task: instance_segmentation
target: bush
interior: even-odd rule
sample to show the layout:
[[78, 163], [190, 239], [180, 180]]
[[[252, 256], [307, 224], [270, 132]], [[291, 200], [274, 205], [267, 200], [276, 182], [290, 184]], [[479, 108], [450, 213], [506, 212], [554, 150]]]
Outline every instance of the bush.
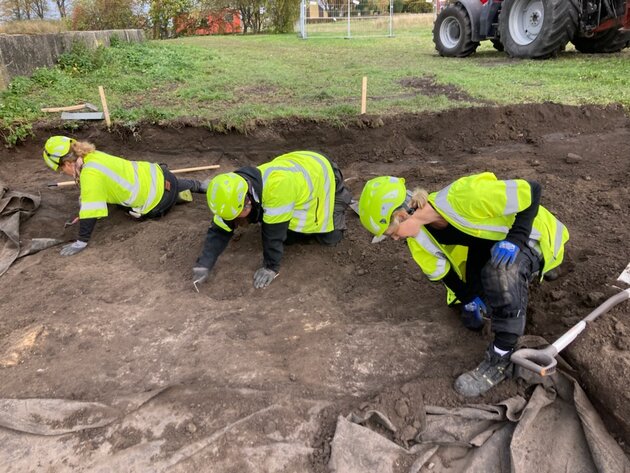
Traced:
[[22, 77], [16, 77], [12, 81], [6, 91], [0, 92], [0, 136], [5, 145], [9, 147], [14, 145], [32, 135], [32, 127], [31, 123], [34, 119], [36, 115], [36, 110], [30, 102], [25, 98], [32, 88], [32, 83], [28, 78]]
[[87, 46], [82, 40], [74, 40], [70, 51], [61, 55], [58, 60], [58, 64], [60, 69], [72, 74], [86, 74], [102, 67], [105, 63], [105, 58], [107, 54], [107, 50], [102, 45], [93, 50]]

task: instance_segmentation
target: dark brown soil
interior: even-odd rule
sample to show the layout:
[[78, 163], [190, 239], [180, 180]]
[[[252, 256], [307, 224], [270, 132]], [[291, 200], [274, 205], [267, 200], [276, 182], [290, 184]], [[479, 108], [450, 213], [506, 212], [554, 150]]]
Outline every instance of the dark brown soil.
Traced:
[[[325, 472], [336, 416], [377, 406], [400, 426], [397, 441], [402, 444], [411, 437], [423, 404], [454, 406], [466, 402], [450, 389], [455, 376], [477, 364], [489, 338], [464, 330], [455, 312], [445, 306], [444, 289], [425, 280], [402, 242], [388, 241], [375, 245], [350, 212], [347, 238], [335, 248], [291, 246], [286, 251], [280, 276], [267, 290], [254, 290], [251, 279], [261, 260], [260, 232], [258, 227], [243, 228], [220, 259], [209, 282], [196, 294], [189, 273], [200, 251], [211, 216], [202, 195], [191, 204], [181, 205], [160, 221], [133, 222], [117, 209], [98, 224], [88, 250], [70, 258], [61, 258], [55, 248], [20, 260], [1, 278], [0, 341], [5, 342], [12, 333], [42, 324], [46, 328], [19, 365], [1, 369], [0, 398], [62, 398], [110, 403], [121, 396], [174, 385], [154, 400], [165, 411], [160, 429], [138, 422], [82, 434], [74, 459], [63, 468], [70, 471], [89, 452], [122, 452], [156, 440], [163, 442], [155, 461], [171, 457], [186, 445], [210, 437], [218, 440], [176, 471], [250, 471]], [[338, 162], [357, 197], [365, 180], [379, 174], [399, 175], [432, 191], [463, 175], [489, 170], [501, 178], [531, 178], [543, 184], [543, 203], [568, 226], [571, 235], [560, 279], [532, 286], [527, 331], [553, 340], [615, 291], [615, 280], [630, 261], [630, 221], [628, 180], [630, 176], [630, 121], [621, 107], [571, 107], [551, 104], [455, 110], [436, 114], [362, 118], [341, 128], [310, 121], [281, 120], [244, 134], [219, 134], [185, 124], [107, 131], [101, 128], [82, 129], [76, 137], [94, 142], [100, 150], [132, 159], [164, 162], [176, 168], [220, 163], [222, 172], [247, 164], [258, 164], [295, 149], [319, 150]], [[564, 353], [610, 430], [622, 442], [630, 443], [630, 310], [626, 302], [595, 321]], [[46, 168], [40, 156], [44, 140], [57, 130], [38, 130], [36, 138], [15, 149], [2, 152], [0, 178], [17, 190], [42, 193], [42, 208], [23, 225], [23, 237], [74, 238], [76, 228], [63, 229], [63, 222], [77, 212], [77, 189], [47, 188], [46, 184], [60, 178]], [[511, 380], [487, 394], [483, 401], [496, 402], [523, 389]]]

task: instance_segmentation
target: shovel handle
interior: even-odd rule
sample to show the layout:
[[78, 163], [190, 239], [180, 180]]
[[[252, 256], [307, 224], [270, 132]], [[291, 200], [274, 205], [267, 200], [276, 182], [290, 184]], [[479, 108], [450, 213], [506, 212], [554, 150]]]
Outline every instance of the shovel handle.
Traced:
[[532, 349], [526, 348], [515, 351], [511, 356], [511, 361], [515, 364], [521, 366], [542, 376], [546, 376], [555, 373], [557, 362], [555, 356], [567, 346], [586, 328], [587, 324], [608, 311], [613, 307], [623, 301], [630, 299], [630, 287], [610, 297], [594, 310], [586, 317], [572, 327], [552, 344], [542, 349]]
[[555, 358], [558, 352], [554, 346], [555, 345], [550, 345], [543, 349], [534, 349], [526, 348], [515, 351], [511, 356], [511, 361], [515, 364], [534, 372], [541, 376], [545, 376], [555, 373], [557, 362]]

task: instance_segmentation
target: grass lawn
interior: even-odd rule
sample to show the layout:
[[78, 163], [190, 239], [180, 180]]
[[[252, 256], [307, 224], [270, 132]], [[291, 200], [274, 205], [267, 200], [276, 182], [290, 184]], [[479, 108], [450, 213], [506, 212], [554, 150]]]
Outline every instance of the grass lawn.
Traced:
[[[431, 37], [430, 15], [400, 21], [394, 30], [396, 36], [364, 39], [318, 38], [303, 40], [294, 35], [229, 36], [192, 37], [165, 41], [151, 41], [138, 45], [121, 44], [95, 52], [79, 51], [64, 57], [61, 67], [39, 70], [30, 78], [16, 78], [0, 97], [0, 130], [6, 143], [12, 144], [27, 136], [33, 121], [52, 118], [38, 110], [43, 107], [70, 105], [86, 101], [99, 105], [98, 85], [104, 85], [113, 122], [131, 125], [140, 121], [156, 122], [181, 117], [194, 117], [215, 127], [244, 129], [254, 120], [293, 116], [339, 121], [359, 113], [362, 76], [368, 76], [368, 114], [435, 111], [464, 106], [552, 101], [569, 104], [602, 104], [618, 102], [630, 107], [630, 49], [611, 55], [582, 55], [569, 46], [558, 59], [544, 61], [514, 60], [494, 50], [490, 42], [483, 42], [475, 55], [464, 59], [442, 58], [436, 54]], [[428, 83], [431, 94], [422, 93]]]

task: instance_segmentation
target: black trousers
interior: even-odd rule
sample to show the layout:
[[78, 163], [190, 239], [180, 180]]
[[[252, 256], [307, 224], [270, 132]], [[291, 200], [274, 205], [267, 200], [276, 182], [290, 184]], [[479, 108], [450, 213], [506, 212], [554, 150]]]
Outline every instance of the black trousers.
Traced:
[[481, 271], [481, 280], [483, 295], [491, 313], [492, 330], [495, 336], [495, 346], [504, 350], [510, 350], [516, 345], [518, 338], [523, 335], [525, 329], [529, 290], [529, 285], [538, 274], [542, 267], [542, 257], [534, 250], [527, 246], [518, 253], [514, 263], [508, 268], [502, 267], [496, 268], [488, 262]]

